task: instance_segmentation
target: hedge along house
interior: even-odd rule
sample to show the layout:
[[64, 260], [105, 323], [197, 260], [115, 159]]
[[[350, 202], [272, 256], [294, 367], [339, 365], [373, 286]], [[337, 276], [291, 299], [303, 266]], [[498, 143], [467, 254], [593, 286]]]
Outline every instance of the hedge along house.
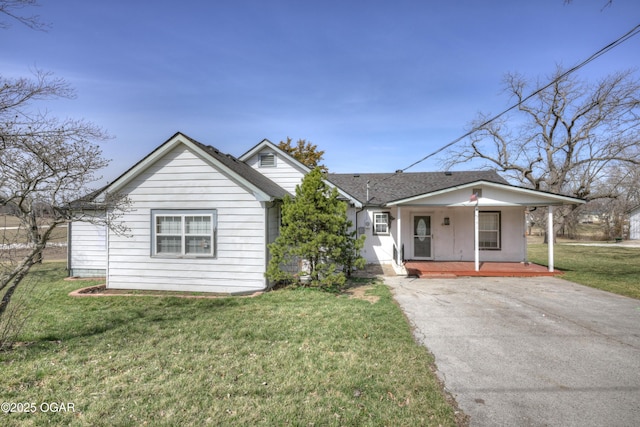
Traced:
[[[310, 169], [267, 140], [262, 141], [237, 159], [179, 133], [177, 133], [105, 188], [102, 192], [126, 194], [132, 206], [121, 219], [130, 231], [125, 236], [82, 222], [73, 222], [70, 227], [68, 268], [72, 276], [106, 276], [107, 288], [197, 291], [224, 293], [246, 293], [269, 288], [264, 275], [269, 258], [268, 246], [278, 234], [280, 222], [280, 204], [285, 194], [294, 194], [295, 188]], [[349, 207], [347, 213], [359, 233], [367, 236], [363, 255], [370, 264], [392, 264], [398, 273], [406, 273], [403, 266], [405, 260], [428, 260], [447, 261], [470, 260], [521, 262], [526, 260], [525, 208], [535, 206], [552, 206], [568, 203], [583, 203], [578, 199], [511, 186], [494, 171], [381, 174], [328, 174], [327, 183], [335, 187]], [[550, 244], [550, 269], [553, 269], [553, 248]], [[477, 200], [469, 200], [473, 193]]]

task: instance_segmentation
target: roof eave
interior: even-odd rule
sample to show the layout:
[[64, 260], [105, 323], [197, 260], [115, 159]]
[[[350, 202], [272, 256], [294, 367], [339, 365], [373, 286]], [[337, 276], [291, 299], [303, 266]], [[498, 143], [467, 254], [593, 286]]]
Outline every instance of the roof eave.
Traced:
[[257, 186], [216, 159], [209, 153], [197, 144], [189, 137], [179, 132], [178, 132], [169, 139], [144, 158], [106, 187], [105, 191], [112, 192], [116, 192], [120, 190], [169, 151], [180, 144], [184, 144], [189, 148], [194, 151], [202, 158], [209, 163], [233, 178], [239, 184], [246, 188], [260, 201], [272, 201], [278, 198], [269, 194]]
[[[390, 201], [384, 204], [388, 206], [407, 205], [418, 200], [443, 194], [462, 189], [469, 188], [480, 185], [486, 185], [491, 187], [505, 189], [510, 191], [546, 197], [548, 201], [532, 203], [504, 203], [498, 204], [504, 206], [543, 206], [573, 204], [585, 204], [585, 200], [576, 198], [538, 190], [534, 190], [507, 184], [502, 184], [484, 180], [479, 180], [446, 188], [432, 192], [414, 196], [407, 198]], [[456, 204], [442, 205], [443, 206], [469, 206], [469, 202], [465, 201]], [[485, 204], [485, 206], [498, 206], [495, 204]]]

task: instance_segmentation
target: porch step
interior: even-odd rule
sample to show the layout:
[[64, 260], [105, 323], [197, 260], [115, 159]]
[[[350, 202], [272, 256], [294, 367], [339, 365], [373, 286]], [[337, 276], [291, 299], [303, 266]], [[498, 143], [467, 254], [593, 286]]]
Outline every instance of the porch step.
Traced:
[[443, 273], [433, 272], [423, 272], [421, 271], [416, 275], [420, 278], [457, 278], [458, 276], [457, 274], [451, 273], [447, 273], [441, 272]]

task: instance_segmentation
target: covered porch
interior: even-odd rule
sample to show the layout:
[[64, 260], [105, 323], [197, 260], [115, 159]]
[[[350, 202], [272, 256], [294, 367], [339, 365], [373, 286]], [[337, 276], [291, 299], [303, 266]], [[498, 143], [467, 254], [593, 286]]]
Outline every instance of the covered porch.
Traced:
[[526, 225], [526, 210], [543, 206], [547, 211], [546, 224], [549, 235], [553, 235], [554, 206], [583, 203], [580, 199], [523, 188], [500, 183], [478, 181], [387, 203], [395, 217], [394, 250], [394, 265], [408, 274], [421, 277], [494, 276], [551, 276], [562, 273], [555, 270], [553, 240], [549, 243], [547, 267], [529, 263], [527, 259]]

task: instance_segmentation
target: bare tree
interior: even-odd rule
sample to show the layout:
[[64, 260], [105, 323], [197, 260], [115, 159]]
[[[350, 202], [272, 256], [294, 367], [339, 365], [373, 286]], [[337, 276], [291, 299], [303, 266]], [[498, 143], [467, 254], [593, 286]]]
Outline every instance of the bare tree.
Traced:
[[[23, 9], [35, 6], [39, 6], [37, 0], [0, 0], [0, 13], [33, 29], [40, 30], [46, 30], [49, 26], [41, 21], [40, 17], [37, 15], [26, 15], [22, 13]], [[0, 28], [8, 28], [11, 26], [6, 22], [0, 19]]]
[[[572, 74], [566, 75], [559, 66], [551, 80], [553, 84], [523, 103], [528, 92], [533, 92], [532, 83], [519, 74], [507, 74], [504, 80], [505, 91], [519, 103], [517, 112], [486, 124], [470, 136], [468, 144], [451, 148], [445, 162], [448, 169], [454, 165], [479, 160], [483, 167], [495, 168], [505, 174], [511, 181], [530, 188], [557, 193], [590, 200], [615, 197], [612, 187], [603, 184], [608, 173], [612, 170], [629, 166], [635, 168], [640, 164], [640, 84], [630, 71], [615, 73], [594, 84], [579, 80]], [[481, 115], [474, 125], [484, 123], [489, 116]], [[562, 220], [557, 226], [562, 227]]]
[[[602, 9], [603, 9], [612, 5], [613, 1], [614, 0], [609, 0], [605, 1], [603, 6]], [[564, 0], [564, 3], [567, 5], [573, 3], [573, 1], [571, 0]]]
[[604, 237], [609, 240], [628, 237], [627, 214], [634, 207], [640, 205], [640, 169], [634, 166], [629, 166], [625, 167], [617, 167], [610, 170], [602, 184], [606, 194], [610, 194], [612, 197], [596, 199], [584, 206], [589, 211], [597, 213], [603, 228]]
[[[55, 229], [72, 220], [84, 220], [104, 224], [117, 232], [124, 231], [116, 219], [128, 205], [126, 198], [101, 192], [98, 201], [82, 202], [100, 177], [95, 174], [110, 163], [103, 156], [98, 143], [108, 138], [107, 132], [85, 120], [60, 120], [35, 107], [35, 103], [57, 98], [74, 98], [74, 92], [67, 82], [47, 72], [36, 70], [32, 78], [7, 78], [0, 75], [0, 210], [10, 212], [19, 225], [10, 230], [4, 227], [0, 236], [0, 333], [0, 347], [6, 344], [6, 334], [10, 329], [6, 317], [15, 315], [16, 310], [7, 310], [16, 290], [23, 282], [31, 268], [42, 260], [44, 250]], [[35, 29], [45, 29], [38, 16], [26, 16], [21, 13], [23, 8], [38, 4], [33, 0], [0, 0], [0, 13]], [[107, 213], [103, 216], [85, 216], [80, 213], [88, 202], [94, 210], [97, 204]], [[0, 19], [0, 29], [9, 25]]]
[[[35, 79], [7, 79], [0, 77], [0, 206], [8, 207], [19, 222], [18, 232], [13, 233], [14, 237], [22, 236], [27, 246], [18, 251], [5, 244], [0, 255], [0, 318], [5, 311], [14, 292], [33, 265], [41, 261], [43, 251], [54, 230], [75, 217], [70, 204], [85, 196], [99, 177], [96, 173], [108, 165], [97, 142], [107, 139], [107, 134], [94, 124], [81, 120], [69, 120], [60, 121], [43, 113], [28, 109], [33, 101], [61, 97], [69, 97], [74, 94], [65, 82], [46, 73], [36, 72]], [[102, 198], [106, 206], [121, 203], [120, 198]], [[113, 216], [107, 216], [103, 221], [111, 221]], [[7, 240], [6, 229], [2, 240]]]

